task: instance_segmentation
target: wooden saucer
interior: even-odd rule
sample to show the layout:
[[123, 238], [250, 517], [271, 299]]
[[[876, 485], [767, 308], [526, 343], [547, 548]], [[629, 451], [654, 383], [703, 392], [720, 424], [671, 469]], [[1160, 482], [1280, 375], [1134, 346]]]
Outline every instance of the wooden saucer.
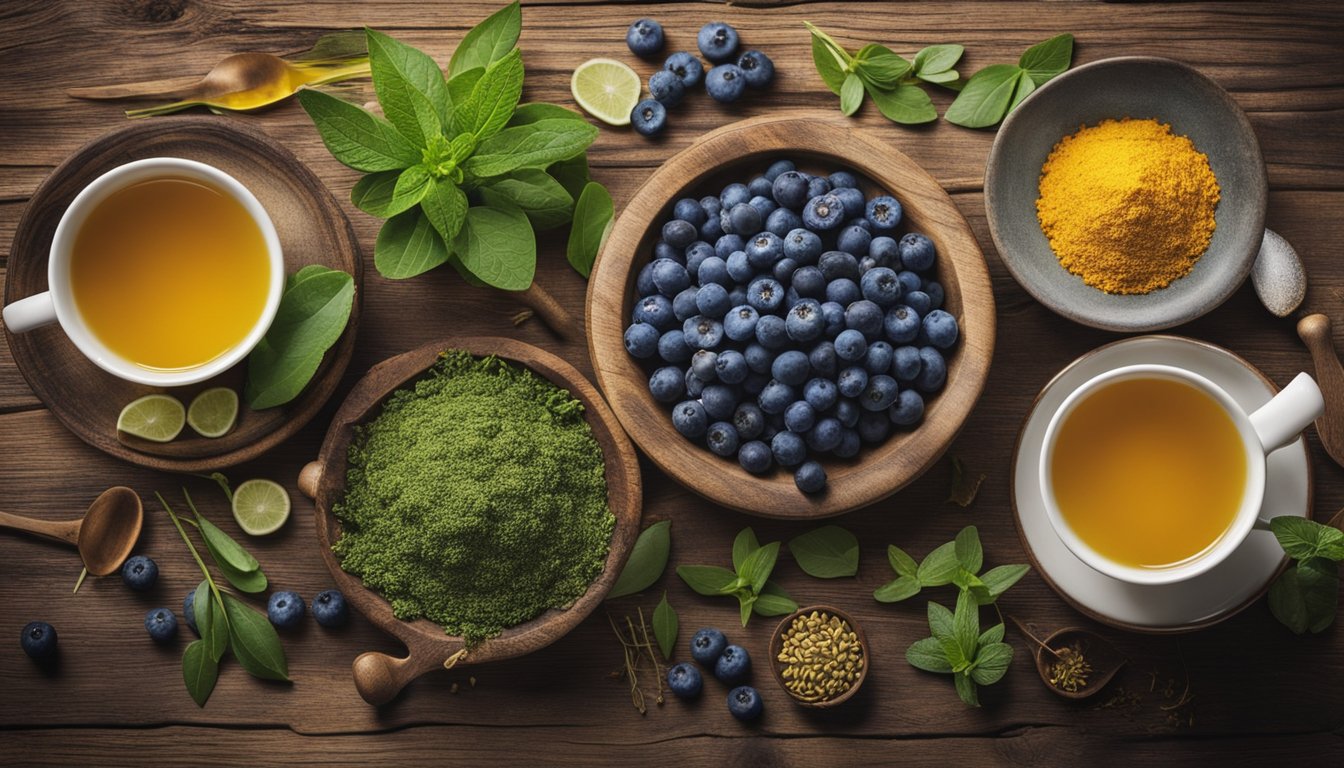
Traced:
[[[188, 426], [176, 440], [161, 444], [117, 435], [117, 415], [126, 404], [148, 393], [165, 390], [120, 380], [87, 361], [56, 324], [20, 334], [4, 333], [16, 363], [32, 390], [64, 425], [85, 442], [113, 456], [151, 469], [197, 473], [235, 465], [259, 456], [301, 429], [333, 394], [351, 358], [357, 329], [362, 280], [362, 261], [353, 228], [327, 189], [292, 153], [261, 132], [224, 117], [178, 117], [137, 122], [94, 140], [57, 167], [35, 192], [19, 224], [9, 256], [4, 292], [4, 304], [47, 290], [47, 257], [56, 226], [74, 196], [96, 177], [117, 166], [143, 158], [173, 156], [205, 162], [230, 174], [255, 194], [274, 222], [284, 253], [286, 274], [315, 263], [347, 272], [355, 278], [356, 298], [345, 333], [327, 354], [312, 381], [298, 398], [281, 407], [252, 412], [243, 402], [235, 428], [221, 439], [198, 437]], [[241, 393], [245, 378], [245, 362], [204, 383], [168, 391], [186, 404], [201, 390], [225, 385]]]

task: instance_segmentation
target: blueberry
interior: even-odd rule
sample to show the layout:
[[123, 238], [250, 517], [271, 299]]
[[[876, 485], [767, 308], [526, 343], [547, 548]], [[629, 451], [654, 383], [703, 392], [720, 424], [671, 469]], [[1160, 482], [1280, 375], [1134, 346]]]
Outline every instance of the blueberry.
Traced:
[[759, 319], [759, 312], [750, 305], [741, 305], [731, 308], [726, 314], [723, 321], [724, 331], [728, 338], [734, 341], [747, 341], [754, 338], [756, 326]]
[[864, 216], [866, 200], [862, 192], [854, 187], [835, 187], [831, 194], [840, 200], [843, 205], [844, 212], [843, 216], [845, 220], [860, 218]]
[[794, 230], [802, 227], [802, 219], [797, 213], [790, 209], [781, 207], [774, 210], [767, 217], [765, 223], [765, 230], [783, 237]]
[[853, 280], [848, 278], [840, 278], [827, 283], [825, 299], [830, 302], [845, 306], [861, 299], [862, 295], [857, 283]]
[[777, 310], [783, 302], [785, 291], [778, 281], [771, 278], [760, 278], [750, 283], [748, 287], [748, 303], [762, 314], [771, 313]]
[[796, 171], [790, 171], [777, 176], [774, 180], [772, 186], [772, 193], [776, 202], [788, 209], [799, 210], [809, 199], [807, 195], [808, 187], [807, 179], [800, 173]]
[[832, 188], [828, 180], [823, 177], [809, 177], [808, 182], [808, 200], [830, 193]]
[[642, 267], [637, 277], [636, 284], [637, 292], [641, 295], [657, 294], [657, 289], [652, 279], [653, 267], [653, 263], [651, 262]]
[[627, 32], [626, 41], [631, 52], [640, 57], [647, 58], [661, 51], [664, 45], [664, 33], [662, 27], [657, 21], [643, 17], [631, 24]]
[[[685, 95], [686, 87], [680, 78], [675, 74], [666, 70], [658, 70], [651, 75], [648, 82], [648, 89], [651, 96], [666, 107], [674, 107], [682, 101]], [[699, 221], [695, 224], [698, 228]]]
[[712, 319], [719, 319], [724, 317], [732, 306], [728, 291], [720, 284], [712, 282], [701, 286], [696, 296], [696, 306], [701, 314]]
[[654, 245], [654, 259], [669, 259], [684, 264], [685, 260], [684, 249], [675, 247], [662, 239]]
[[667, 684], [672, 693], [681, 699], [687, 700], [697, 698], [701, 693], [703, 686], [702, 676], [698, 668], [691, 664], [683, 662], [670, 667], [667, 673]]
[[647, 323], [637, 322], [628, 327], [624, 334], [624, 342], [626, 350], [631, 356], [642, 359], [652, 357], [657, 354], [658, 349], [659, 333], [655, 327]]
[[739, 37], [737, 31], [730, 25], [723, 22], [711, 22], [704, 25], [700, 30], [697, 36], [697, 45], [702, 55], [711, 62], [718, 63], [730, 60], [736, 52], [739, 44]]
[[[862, 360], [867, 350], [868, 342], [863, 333], [854, 329], [847, 329], [839, 334], [835, 339], [834, 344], [837, 357], [842, 361], [855, 362]], [[855, 395], [845, 391], [846, 396], [855, 396]], [[844, 388], [842, 383], [841, 387], [843, 392]]]
[[902, 426], [909, 426], [918, 423], [922, 417], [924, 409], [924, 402], [922, 396], [916, 391], [912, 389], [905, 389], [900, 392], [894, 405], [890, 407], [888, 413], [890, 421], [894, 424]]
[[709, 242], [716, 241], [725, 234], [722, 228], [719, 211], [714, 211], [699, 228], [700, 239]]
[[755, 270], [751, 265], [745, 250], [739, 250], [731, 253], [726, 260], [727, 271], [731, 279], [739, 283], [746, 284], [755, 274]]
[[684, 377], [681, 370], [673, 366], [667, 366], [656, 369], [650, 377], [648, 386], [651, 394], [658, 401], [664, 403], [670, 403], [679, 399], [684, 392]]
[[774, 75], [774, 65], [770, 58], [758, 50], [752, 50], [743, 54], [738, 60], [737, 64], [742, 71], [747, 85], [752, 88], [763, 88], [770, 83]]
[[883, 234], [873, 238], [869, 245], [868, 255], [875, 260], [877, 266], [886, 267], [899, 266], [899, 247], [896, 240]]
[[807, 461], [798, 467], [794, 476], [796, 486], [801, 492], [810, 494], [817, 493], [825, 488], [827, 480], [826, 474], [821, 464], [816, 461]]
[[888, 232], [894, 230], [902, 221], [902, 206], [894, 197], [883, 195], [869, 200], [865, 208], [865, 218], [878, 232]]
[[[697, 303], [699, 288], [693, 285], [678, 293], [672, 301], [673, 315], [676, 321], [683, 323], [700, 312]], [[677, 323], [673, 323], [673, 327], [677, 327]]]
[[724, 333], [722, 323], [712, 318], [702, 315], [697, 315], [685, 321], [682, 328], [685, 343], [693, 350], [704, 349], [712, 349], [718, 346], [722, 341]]
[[708, 217], [706, 211], [697, 200], [690, 198], [681, 198], [674, 204], [673, 215], [676, 219], [686, 220], [698, 228]]
[[800, 226], [792, 230], [784, 238], [784, 253], [786, 257], [793, 258], [801, 264], [808, 265], [816, 263], [824, 248], [822, 240], [818, 234], [803, 228]]
[[868, 340], [875, 340], [881, 337], [884, 323], [884, 314], [882, 309], [873, 302], [863, 299], [849, 304], [845, 311], [846, 328], [853, 330], [857, 330]]
[[291, 591], [274, 592], [269, 597], [267, 605], [267, 615], [272, 625], [282, 629], [295, 627], [303, 617], [305, 610], [304, 602], [298, 593]]
[[833, 194], [828, 193], [818, 196], [812, 197], [805, 205], [802, 210], [802, 216], [805, 226], [813, 230], [831, 230], [840, 226], [844, 217], [844, 211], [843, 202]]
[[796, 166], [794, 162], [786, 159], [782, 159], [773, 162], [766, 170], [763, 175], [767, 180], [772, 182], [784, 173], [796, 171]]
[[699, 199], [699, 203], [707, 218], [714, 218], [721, 209], [722, 205], [719, 196], [715, 195], [708, 195]]
[[819, 268], [815, 266], [803, 266], [796, 270], [791, 281], [791, 286], [803, 297], [819, 299], [824, 297], [827, 281]]
[[705, 80], [707, 93], [716, 101], [723, 103], [731, 103], [740, 98], [745, 88], [745, 78], [742, 71], [736, 64], [721, 64], [712, 68], [707, 74]]
[[775, 380], [792, 387], [799, 387], [809, 378], [810, 366], [807, 354], [797, 350], [788, 350], [777, 356], [772, 364], [771, 373]]
[[726, 636], [719, 629], [704, 628], [696, 632], [690, 642], [690, 652], [693, 659], [700, 664], [708, 666], [716, 662], [727, 646]]
[[677, 249], [684, 249], [697, 239], [698, 233], [698, 228], [690, 222], [682, 219], [673, 219], [664, 224], [662, 231], [663, 240], [668, 244]]
[[169, 608], [156, 608], [149, 611], [144, 618], [144, 625], [152, 640], [158, 643], [170, 643], [176, 635], [178, 624], [177, 618]]
[[722, 210], [728, 210], [739, 204], [748, 203], [752, 196], [749, 189], [745, 184], [735, 182], [726, 186], [720, 193], [720, 198], [722, 206]]
[[916, 390], [923, 394], [932, 394], [941, 389], [946, 380], [946, 363], [940, 351], [932, 346], [920, 347], [919, 354], [922, 366], [920, 373], [914, 380], [913, 385]]
[[743, 352], [749, 368], [755, 373], [762, 374], [770, 374], [775, 354], [759, 343], [749, 343]]
[[859, 258], [867, 255], [872, 238], [871, 234], [865, 229], [857, 225], [849, 225], [842, 229], [837, 238], [837, 249]]
[[895, 271], [886, 267], [878, 266], [865, 272], [862, 276], [859, 284], [863, 297], [869, 301], [884, 309], [889, 308], [897, 304], [902, 298], [902, 287]]
[[709, 350], [699, 350], [693, 354], [690, 367], [693, 374], [703, 381], [708, 382], [717, 380], [717, 354]]
[[740, 399], [737, 388], [731, 385], [720, 383], [712, 383], [705, 386], [701, 394], [701, 403], [708, 418], [719, 421], [723, 421], [731, 418]]
[[694, 374], [695, 373], [689, 368], [680, 373], [682, 376], [685, 392], [688, 398], [696, 399], [700, 398], [707, 383]]
[[833, 188], [858, 188], [858, 179], [854, 174], [848, 171], [840, 170], [830, 174], [827, 179]]
[[689, 400], [680, 403], [673, 408], [672, 415], [672, 422], [678, 432], [689, 439], [698, 439], [705, 434], [708, 424], [708, 418], [704, 407], [699, 401]]
[[740, 465], [748, 472], [754, 474], [762, 474], [770, 469], [772, 458], [770, 448], [763, 442], [759, 440], [754, 440], [743, 444], [739, 449], [738, 458]]
[[669, 259], [658, 259], [653, 262], [654, 267], [652, 277], [658, 292], [670, 299], [689, 286], [691, 282], [689, 274], [683, 265]]
[[312, 602], [311, 609], [314, 618], [320, 626], [331, 628], [343, 626], [348, 622], [349, 612], [345, 598], [342, 592], [333, 589], [319, 592]]
[[761, 392], [758, 398], [758, 403], [762, 411], [768, 414], [783, 414], [787, 407], [798, 398], [795, 388], [777, 380], [772, 379]]
[[21, 645], [25, 653], [32, 659], [41, 660], [48, 658], [54, 654], [57, 646], [57, 633], [53, 626], [43, 621], [34, 621], [25, 625], [21, 633]]
[[771, 440], [771, 451], [775, 462], [784, 467], [796, 466], [806, 460], [807, 448], [802, 436], [794, 432], [785, 430], [776, 433]]
[[775, 263], [783, 257], [783, 241], [779, 236], [771, 232], [765, 231], [758, 234], [747, 243], [745, 250], [749, 264], [757, 270], [767, 270], [772, 268]]
[[721, 225], [725, 232], [738, 235], [745, 238], [761, 231], [763, 220], [761, 213], [747, 202], [743, 202], [721, 212], [720, 217]]
[[736, 455], [739, 445], [739, 436], [735, 427], [730, 423], [723, 421], [712, 423], [706, 432], [706, 442], [710, 451], [721, 457], [730, 457]]
[[861, 414], [856, 431], [863, 443], [876, 444], [885, 440], [890, 430], [891, 422], [886, 409], [879, 411], [866, 411]]
[[926, 315], [932, 310], [932, 302], [929, 296], [922, 291], [913, 291], [906, 294], [902, 299], [903, 302], [921, 316], [925, 318], [923, 328], [927, 334], [927, 319]]
[[[786, 258], [782, 258], [775, 263], [773, 269], [773, 275], [776, 280], [782, 284], [791, 286], [792, 276], [799, 266], [793, 259]], [[787, 296], [786, 301], [791, 309], [798, 302], [795, 300], [789, 301]], [[799, 298], [795, 290], [793, 299]]]
[[922, 369], [922, 362], [917, 347], [906, 345], [894, 349], [892, 357], [892, 373], [899, 382], [913, 382]]
[[809, 362], [812, 370], [820, 376], [833, 378], [837, 371], [837, 358], [833, 343], [827, 339], [817, 343], [809, 352]]
[[720, 381], [729, 384], [740, 384], [746, 379], [750, 371], [743, 354], [735, 350], [724, 350], [717, 355], [714, 364], [715, 374]]
[[852, 254], [839, 250], [835, 250], [822, 253], [817, 264], [828, 283], [841, 279], [846, 279], [857, 282], [861, 277], [857, 258]]
[[856, 430], [851, 428], [842, 428], [842, 435], [840, 443], [837, 447], [832, 450], [832, 455], [841, 458], [852, 458], [858, 455], [862, 447], [860, 436]]
[[911, 308], [905, 305], [897, 305], [887, 311], [884, 320], [884, 329], [887, 339], [894, 345], [904, 344], [915, 339], [921, 327], [921, 320], [918, 314]]
[[905, 235], [899, 241], [900, 258], [903, 266], [908, 270], [921, 271], [930, 269], [936, 261], [936, 250], [932, 241], [927, 237], [921, 234], [912, 232]]
[[760, 317], [757, 323], [755, 331], [756, 339], [761, 345], [770, 350], [781, 350], [789, 345], [785, 320], [777, 315], [767, 314]]
[[905, 269], [898, 272], [898, 280], [901, 281], [903, 293], [908, 293], [921, 290], [923, 286], [923, 281], [918, 274], [908, 269]]
[[710, 258], [717, 258], [711, 245], [701, 240], [697, 240], [687, 247], [685, 254], [685, 264], [689, 274], [698, 275], [700, 269], [704, 262]]
[[696, 278], [700, 286], [706, 286], [710, 284], [716, 284], [721, 287], [725, 288], [724, 295], [728, 294], [726, 289], [733, 285], [734, 281], [730, 274], [726, 260], [716, 255], [711, 255], [699, 262]]
[[786, 331], [790, 338], [797, 342], [807, 342], [820, 338], [824, 330], [825, 322], [820, 303], [811, 298], [803, 298], [790, 309], [786, 316]]
[[[791, 403], [784, 413], [784, 422], [787, 429], [795, 433], [803, 433], [815, 426], [816, 418], [816, 411], [811, 404], [805, 399]], [[803, 395], [806, 399], [806, 387]], [[819, 378], [812, 381], [820, 381]]]
[[869, 344], [863, 364], [870, 374], [886, 374], [892, 366], [894, 350], [891, 345], [884, 341], [874, 341]]
[[823, 335], [829, 339], [833, 339], [845, 329], [844, 308], [842, 304], [832, 301], [824, 301], [821, 306], [825, 323]]
[[753, 440], [761, 434], [765, 424], [765, 415], [755, 403], [740, 403], [734, 411], [732, 422], [740, 440]]
[[871, 235], [872, 235], [872, 225], [866, 218], [861, 217], [848, 220], [844, 226], [845, 228], [856, 227]]
[[807, 434], [806, 438], [808, 447], [819, 452], [829, 452], [839, 445], [842, 435], [843, 428], [841, 422], [833, 417], [827, 417], [819, 420], [815, 426]]
[[776, 423], [771, 420], [782, 417], [778, 416], [767, 416], [765, 425], [759, 439], [765, 444], [768, 450], [768, 444], [783, 428], [782, 423]]
[[958, 337], [958, 325], [956, 320], [952, 315], [941, 309], [936, 309], [923, 318], [923, 330], [931, 345], [940, 349], [948, 349], [955, 345]]
[[750, 306], [747, 303], [747, 290], [745, 286], [740, 284], [735, 284], [729, 291], [730, 302], [733, 307]]
[[195, 619], [194, 603], [195, 595], [195, 589], [187, 592], [183, 602], [183, 617], [188, 627], [199, 635], [199, 631]]
[[[815, 412], [824, 412], [829, 410], [837, 404], [839, 393], [835, 382], [830, 379], [817, 377], [807, 381], [802, 389], [805, 402], [810, 405]], [[786, 412], [786, 423], [788, 417]]]
[[632, 313], [632, 321], [637, 324], [648, 324], [660, 332], [676, 326], [675, 318], [674, 303], [665, 296], [658, 294], [653, 294], [642, 298], [636, 303]]
[[122, 579], [125, 585], [133, 590], [142, 592], [151, 589], [156, 583], [158, 576], [158, 566], [152, 559], [142, 555], [129, 557], [124, 563], [121, 570]]
[[703, 66], [699, 59], [689, 52], [675, 52], [664, 62], [664, 69], [673, 73], [680, 79], [686, 88], [691, 88], [699, 83], [703, 75]]
[[658, 354], [665, 361], [671, 363], [685, 363], [689, 361], [694, 351], [687, 345], [682, 329], [673, 329], [665, 332], [658, 340]]
[[861, 258], [858, 263], [861, 275], [866, 275], [871, 270], [878, 266], [876, 260], [869, 255]]
[[876, 412], [886, 410], [895, 402], [898, 392], [898, 386], [895, 379], [884, 374], [880, 374], [870, 377], [868, 384], [859, 398], [859, 404], [864, 410]]
[[932, 309], [938, 309], [942, 307], [945, 300], [945, 291], [939, 282], [927, 281], [923, 286], [923, 292], [929, 296], [930, 300], [930, 305]]
[[644, 136], [652, 136], [662, 131], [666, 126], [667, 118], [666, 107], [658, 101], [653, 99], [645, 99], [637, 104], [632, 111], [630, 117], [632, 126], [635, 131]]
[[750, 655], [743, 647], [730, 644], [724, 648], [722, 653], [715, 662], [714, 674], [721, 681], [731, 685], [746, 679], [750, 673], [751, 665]]
[[835, 418], [846, 428], [852, 428], [857, 424], [862, 412], [854, 399], [847, 397], [843, 397], [836, 403], [834, 414]]
[[771, 197], [773, 185], [772, 180], [763, 175], [752, 178], [747, 184], [749, 193], [754, 197], [760, 196]]
[[851, 366], [841, 370], [837, 378], [837, 387], [840, 394], [845, 397], [856, 398], [860, 396], [867, 387], [869, 377], [866, 369], [860, 366]]

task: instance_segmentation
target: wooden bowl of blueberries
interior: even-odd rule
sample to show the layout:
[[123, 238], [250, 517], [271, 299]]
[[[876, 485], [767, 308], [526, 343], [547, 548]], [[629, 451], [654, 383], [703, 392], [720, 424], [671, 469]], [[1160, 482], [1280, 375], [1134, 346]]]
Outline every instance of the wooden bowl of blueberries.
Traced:
[[774, 518], [819, 518], [842, 514], [883, 500], [917, 478], [947, 450], [982, 392], [992, 356], [995, 334], [994, 302], [984, 257], [967, 222], [938, 182], [905, 154], [839, 116], [789, 112], [740, 121], [706, 135], [659, 167], [635, 193], [616, 221], [591, 272], [586, 304], [589, 350], [596, 377], [622, 427], [658, 467], [695, 493], [728, 508]]

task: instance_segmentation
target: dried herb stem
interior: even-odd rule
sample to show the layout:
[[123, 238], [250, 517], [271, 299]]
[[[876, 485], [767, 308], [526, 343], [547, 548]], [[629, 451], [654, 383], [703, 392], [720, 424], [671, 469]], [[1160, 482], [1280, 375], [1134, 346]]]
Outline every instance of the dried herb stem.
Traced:
[[1052, 648], [1033, 634], [1015, 617], [1009, 616], [1008, 618], [1013, 622], [1020, 632], [1043, 649], [1049, 652], [1057, 659], [1062, 659], [1061, 653]]

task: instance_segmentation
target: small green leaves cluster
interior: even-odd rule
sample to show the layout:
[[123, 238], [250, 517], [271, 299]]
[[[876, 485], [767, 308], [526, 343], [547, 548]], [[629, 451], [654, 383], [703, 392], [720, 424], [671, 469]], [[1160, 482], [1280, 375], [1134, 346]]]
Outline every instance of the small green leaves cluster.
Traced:
[[333, 157], [349, 167], [368, 173], [352, 189], [352, 202], [368, 214], [387, 219], [375, 242], [375, 266], [387, 279], [409, 278], [448, 262], [470, 283], [517, 291], [531, 286], [536, 264], [535, 232], [570, 222], [575, 200], [589, 180], [585, 153], [598, 131], [576, 112], [546, 103], [519, 105], [524, 79], [523, 61], [516, 45], [521, 27], [521, 9], [516, 1], [497, 12], [470, 31], [451, 57], [447, 77], [429, 55], [370, 28], [366, 33], [373, 84], [384, 118], [318, 90], [301, 90], [299, 98]]
[[354, 303], [355, 287], [352, 275], [320, 265], [308, 265], [289, 277], [275, 317], [265, 335], [249, 355], [247, 379], [243, 394], [252, 410], [276, 407], [291, 401], [301, 393], [315, 374], [327, 350], [340, 338], [347, 324]]
[[959, 532], [954, 540], [938, 547], [918, 564], [904, 551], [894, 546], [888, 547], [888, 559], [898, 578], [875, 590], [874, 597], [880, 602], [897, 602], [914, 596], [924, 588], [955, 584], [959, 591], [954, 612], [931, 600], [926, 607], [931, 636], [916, 642], [908, 648], [906, 658], [912, 666], [930, 672], [953, 675], [958, 696], [969, 706], [979, 706], [978, 686], [994, 684], [1004, 676], [1011, 661], [1014, 649], [1003, 641], [1005, 628], [1002, 621], [981, 633], [979, 613], [981, 606], [993, 603], [1028, 571], [1027, 565], [1003, 565], [980, 574], [983, 563], [983, 549], [975, 526], [968, 526]]
[[1269, 590], [1269, 605], [1275, 617], [1296, 634], [1320, 633], [1333, 623], [1337, 612], [1339, 582], [1338, 563], [1344, 559], [1344, 531], [1296, 516], [1279, 516], [1270, 521], [1272, 531], [1287, 555], [1295, 561], [1278, 577]]
[[852, 533], [838, 526], [828, 525], [803, 534], [791, 540], [788, 545], [789, 551], [804, 572], [816, 578], [828, 579], [853, 576], [857, 574], [860, 553], [858, 540]]
[[751, 528], [745, 528], [737, 535], [732, 548], [733, 570], [711, 565], [693, 565], [677, 567], [677, 574], [693, 591], [706, 596], [735, 596], [739, 601], [742, 626], [747, 626], [752, 613], [764, 616], [775, 616], [788, 614], [797, 610], [798, 606], [783, 589], [769, 579], [779, 555], [780, 542], [774, 542], [761, 546]]
[[812, 51], [815, 67], [827, 87], [840, 98], [841, 112], [848, 117], [858, 112], [866, 94], [886, 118], [901, 124], [921, 124], [937, 120], [937, 111], [922, 85], [933, 84], [960, 92], [946, 113], [947, 121], [973, 129], [995, 125], [1037, 87], [1069, 68], [1072, 56], [1073, 35], [1063, 34], [1029, 48], [1015, 65], [990, 65], [964, 81], [954, 68], [965, 51], [963, 45], [947, 44], [925, 47], [909, 61], [880, 44], [867, 44], [852, 54], [812, 23], [804, 22], [812, 37]]

